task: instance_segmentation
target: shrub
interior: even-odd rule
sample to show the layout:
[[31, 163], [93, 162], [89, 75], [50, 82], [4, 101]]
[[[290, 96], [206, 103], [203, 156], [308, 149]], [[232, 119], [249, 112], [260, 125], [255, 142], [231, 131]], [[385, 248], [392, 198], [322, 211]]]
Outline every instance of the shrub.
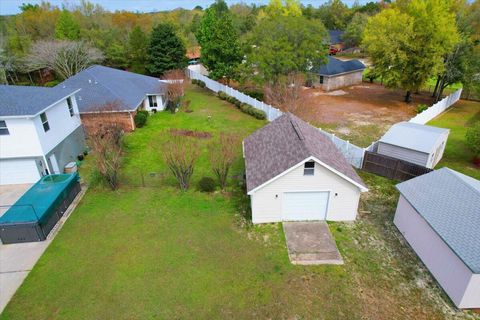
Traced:
[[256, 118], [256, 119], [263, 120], [267, 118], [266, 114], [264, 111], [256, 109], [249, 105], [244, 103], [242, 103], [240, 107], [240, 110], [245, 113], [250, 115]]
[[418, 114], [423, 112], [424, 111], [428, 109], [428, 106], [424, 104], [419, 104], [416, 109], [416, 113]]
[[469, 149], [473, 152], [475, 157], [480, 157], [480, 121], [477, 121], [473, 126], [467, 129], [466, 136], [466, 143]]
[[192, 84], [194, 84], [202, 88], [205, 88], [206, 85], [205, 82], [201, 81], [202, 80], [192, 79]]
[[226, 100], [228, 97], [229, 96], [225, 93], [221, 91], [218, 93], [218, 97], [222, 100]]
[[199, 181], [198, 186], [200, 191], [203, 192], [211, 192], [215, 191], [215, 181], [213, 178], [209, 177], [204, 177]]
[[61, 84], [61, 80], [53, 80], [48, 82], [47, 82], [43, 85], [46, 87], [53, 87], [59, 84], [60, 82]]
[[147, 120], [147, 116], [143, 113], [139, 111], [135, 114], [134, 119], [135, 126], [138, 128], [142, 128], [146, 124]]
[[256, 89], [246, 89], [242, 91], [245, 94], [251, 97], [260, 101], [263, 101], [264, 97], [264, 95], [263, 91]]
[[137, 114], [144, 114], [148, 119], [149, 113], [149, 112], [145, 110], [141, 110], [137, 111]]

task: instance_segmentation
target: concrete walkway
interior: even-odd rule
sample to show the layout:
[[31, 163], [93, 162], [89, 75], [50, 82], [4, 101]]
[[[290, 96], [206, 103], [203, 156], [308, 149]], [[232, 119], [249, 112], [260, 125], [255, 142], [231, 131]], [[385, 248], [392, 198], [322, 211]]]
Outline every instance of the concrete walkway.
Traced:
[[289, 257], [292, 264], [305, 265], [335, 264], [336, 265], [343, 264], [343, 260], [338, 250], [328, 227], [327, 223], [323, 221], [317, 222], [284, 222], [283, 227], [286, 239]]
[[63, 216], [52, 230], [45, 241], [37, 242], [10, 244], [6, 245], [0, 244], [0, 313], [1, 313], [34, 266], [68, 218], [85, 194], [87, 187], [82, 184], [82, 190], [76, 197]]

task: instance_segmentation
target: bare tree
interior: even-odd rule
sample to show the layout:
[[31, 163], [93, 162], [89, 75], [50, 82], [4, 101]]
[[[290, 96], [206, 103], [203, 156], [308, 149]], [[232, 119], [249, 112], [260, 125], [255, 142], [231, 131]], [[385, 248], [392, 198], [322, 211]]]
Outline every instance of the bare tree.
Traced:
[[212, 142], [209, 147], [209, 153], [212, 169], [217, 179], [222, 190], [225, 190], [227, 184], [228, 174], [233, 163], [236, 157], [240, 141], [241, 140], [239, 136], [233, 133], [223, 133], [222, 131], [218, 142]]
[[193, 138], [186, 137], [172, 136], [164, 146], [163, 153], [166, 164], [177, 180], [181, 189], [184, 191], [188, 190], [191, 178], [193, 174], [195, 165], [200, 153], [198, 147]]
[[173, 112], [180, 107], [182, 97], [184, 96], [185, 88], [187, 84], [185, 73], [184, 71], [179, 69], [171, 70], [164, 73], [162, 78], [162, 82], [167, 85], [167, 89], [166, 96], [168, 109], [169, 109]]
[[39, 69], [48, 68], [53, 70], [60, 77], [64, 79], [68, 78], [85, 69], [94, 63], [102, 61], [104, 57], [101, 51], [88, 45], [87, 43], [79, 41], [56, 41], [48, 40], [46, 41], [38, 41], [34, 43], [24, 62], [27, 71], [34, 71]]
[[123, 131], [121, 127], [117, 125], [104, 126], [93, 134], [89, 135], [89, 143], [95, 156], [96, 165], [99, 172], [108, 184], [112, 190], [116, 190], [119, 187], [118, 174], [121, 164], [123, 149]]
[[278, 80], [276, 83], [268, 84], [265, 87], [265, 97], [267, 102], [271, 105], [279, 107], [283, 110], [293, 112], [298, 111], [300, 107], [304, 104], [304, 96], [301, 92], [305, 82], [305, 78], [303, 74], [299, 73], [291, 73], [286, 76]]

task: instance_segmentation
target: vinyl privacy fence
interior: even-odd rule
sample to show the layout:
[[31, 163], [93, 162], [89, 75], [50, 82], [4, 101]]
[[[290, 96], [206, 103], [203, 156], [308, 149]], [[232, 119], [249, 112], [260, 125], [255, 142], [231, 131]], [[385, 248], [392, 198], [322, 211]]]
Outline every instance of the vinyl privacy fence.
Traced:
[[[238, 91], [228, 86], [224, 85], [188, 68], [187, 70], [188, 76], [192, 79], [200, 80], [204, 82], [207, 88], [216, 93], [220, 92], [220, 91], [234, 97], [240, 101], [248, 104], [257, 109], [264, 111], [267, 115], [267, 120], [272, 121], [281, 116], [283, 112], [276, 108], [255, 99]], [[365, 150], [346, 141], [332, 134], [322, 130], [319, 127], [319, 131], [328, 137], [342, 153], [350, 164], [357, 168], [362, 168], [363, 158]]]
[[417, 115], [413, 118], [408, 121], [410, 122], [420, 124], [425, 124], [439, 115], [460, 99], [462, 92], [461, 88], [450, 95], [444, 98], [421, 113]]
[[223, 92], [230, 96], [234, 97], [243, 103], [245, 103], [259, 110], [264, 111], [267, 116], [268, 121], [272, 121], [284, 114], [278, 109], [261, 101], [255, 99], [245, 94], [226, 85], [222, 84], [207, 77], [197, 72], [190, 69], [186, 69], [190, 78], [202, 81], [205, 83], [207, 88], [216, 93]]

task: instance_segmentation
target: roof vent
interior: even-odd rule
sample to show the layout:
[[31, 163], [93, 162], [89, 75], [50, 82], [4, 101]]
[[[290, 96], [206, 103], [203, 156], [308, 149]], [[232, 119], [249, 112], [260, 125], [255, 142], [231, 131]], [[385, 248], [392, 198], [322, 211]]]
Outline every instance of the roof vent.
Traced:
[[62, 87], [65, 89], [66, 87], [64, 83]]
[[79, 100], [80, 100], [81, 102], [82, 98], [79, 94], [78, 99]]
[[297, 123], [291, 120], [290, 119], [290, 123], [291, 123], [293, 128], [299, 139], [299, 140], [303, 140], [305, 139]]
[[91, 79], [88, 79], [89, 84], [91, 84], [92, 83]]

